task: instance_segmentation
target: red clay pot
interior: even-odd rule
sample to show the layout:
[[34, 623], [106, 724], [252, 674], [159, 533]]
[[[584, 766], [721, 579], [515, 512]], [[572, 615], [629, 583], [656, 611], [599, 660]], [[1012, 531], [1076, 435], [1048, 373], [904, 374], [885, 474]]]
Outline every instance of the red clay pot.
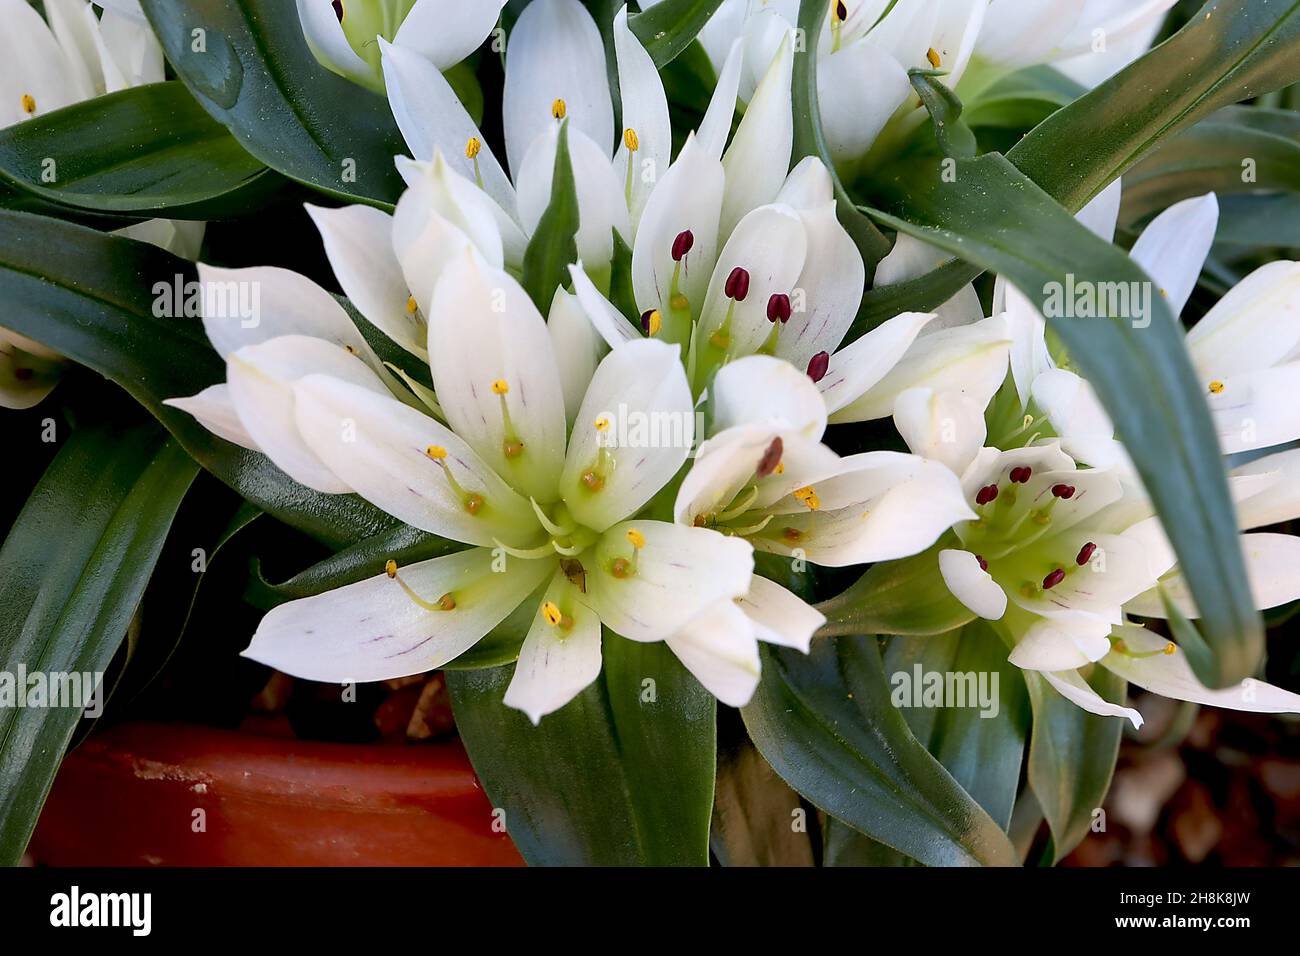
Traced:
[[522, 860], [506, 834], [492, 832], [492, 809], [459, 742], [410, 746], [395, 744], [358, 745], [323, 743], [165, 723], [125, 723], [96, 734], [65, 759], [28, 850], [36, 863], [60, 866], [479, 866], [522, 865]]

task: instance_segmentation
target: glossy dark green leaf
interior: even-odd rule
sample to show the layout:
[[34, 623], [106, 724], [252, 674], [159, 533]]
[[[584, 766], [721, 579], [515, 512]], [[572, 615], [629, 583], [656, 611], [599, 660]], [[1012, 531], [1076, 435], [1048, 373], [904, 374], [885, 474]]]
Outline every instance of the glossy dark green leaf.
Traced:
[[835, 170], [822, 128], [818, 98], [817, 77], [818, 47], [823, 25], [828, 15], [830, 0], [801, 0], [798, 25], [803, 37], [802, 49], [795, 48], [792, 83], [792, 103], [794, 119], [794, 140], [792, 161], [796, 163], [806, 156], [818, 156], [830, 172], [834, 184], [838, 218], [855, 243], [865, 262], [869, 278], [879, 261], [889, 252], [890, 244], [877, 227], [855, 207]]
[[872, 633], [891, 635], [939, 635], [959, 628], [974, 619], [973, 613], [953, 597], [943, 582], [938, 566], [938, 551], [949, 545], [942, 543], [921, 554], [902, 560], [878, 563], [865, 572], [859, 580], [842, 593], [820, 604], [817, 608], [828, 618], [821, 635], [836, 636]]
[[1300, 249], [1300, 194], [1243, 195], [1223, 197], [1220, 201], [1220, 217], [1216, 240], [1216, 254], [1237, 254], [1259, 247], [1278, 247], [1289, 250]]
[[[929, 638], [903, 637], [891, 639], [884, 654], [884, 666], [893, 688], [899, 674], [908, 674], [914, 687], [918, 666], [922, 674], [961, 675], [960, 692], [968, 695], [962, 707], [945, 700], [944, 706], [902, 707], [903, 716], [914, 734], [1004, 831], [1009, 825], [1018, 787], [1022, 758], [1028, 732], [1029, 708], [1024, 681], [1018, 668], [1008, 662], [1006, 645], [986, 623], [976, 621], [959, 631]], [[988, 692], [987, 700], [977, 695]]]
[[1200, 383], [1188, 357], [1177, 321], [1150, 280], [1123, 251], [1097, 237], [1000, 155], [990, 154], [971, 160], [944, 160], [957, 165], [949, 183], [938, 163], [916, 162], [908, 175], [888, 180], [882, 192], [890, 199], [890, 211], [874, 213], [881, 222], [1003, 276], [1041, 306], [1051, 287], [1064, 288], [1067, 282], [1120, 283], [1128, 289], [1145, 290], [1146, 315], [1134, 305], [1129, 316], [1110, 318], [1048, 318], [1080, 372], [1091, 382], [1126, 445], [1166, 527], [1203, 616], [1204, 631], [1216, 659], [1192, 661], [1199, 677], [1210, 686], [1227, 686], [1255, 673], [1263, 655], [1263, 632], [1248, 585], [1217, 437]]
[[[46, 201], [99, 212], [185, 219], [210, 219], [245, 212], [283, 181], [247, 152], [223, 126], [211, 119], [180, 82], [172, 81], [129, 89], [72, 105], [0, 131], [0, 176], [17, 187]], [[88, 148], [87, 137], [93, 133], [94, 147]]]
[[[11, 695], [16, 692], [20, 666], [29, 675], [103, 674], [126, 633], [179, 504], [199, 469], [177, 444], [153, 423], [121, 431], [89, 428], [74, 431], [38, 485], [0, 549], [0, 652]], [[82, 710], [72, 706], [40, 706], [30, 699], [22, 707], [11, 697], [0, 710], [0, 864], [15, 865], [20, 859]]]
[[543, 316], [549, 313], [556, 289], [568, 281], [568, 266], [578, 261], [576, 238], [579, 227], [579, 209], [568, 141], [568, 121], [562, 125], [558, 138], [552, 181], [552, 195], [549, 203], [542, 215], [525, 251], [523, 266], [522, 284]]
[[4, 325], [90, 368], [120, 385], [162, 422], [197, 461], [257, 507], [327, 543], [340, 547], [397, 527], [397, 521], [353, 495], [324, 495], [293, 482], [263, 455], [234, 446], [208, 432], [189, 415], [162, 404], [163, 399], [193, 394], [224, 379], [224, 363], [209, 345], [197, 318], [167, 318], [167, 309], [155, 309], [160, 291], [198, 279], [193, 265], [155, 247], [53, 219], [0, 210], [0, 298], [5, 304]]
[[1275, 190], [1300, 191], [1300, 142], [1243, 124], [1216, 118], [1205, 121], [1169, 139], [1126, 174], [1120, 221], [1132, 226], [1182, 200], [1212, 192], [1220, 195]]
[[533, 727], [526, 716], [501, 703], [514, 667], [446, 672], [458, 728], [476, 771], [494, 807], [504, 810], [506, 828], [527, 861], [534, 865], [707, 865], [716, 754], [715, 702], [662, 643], [636, 643], [606, 633], [603, 645], [604, 666], [601, 676], [577, 698]]
[[663, 0], [655, 5], [628, 18], [628, 26], [641, 42], [658, 68], [662, 68], [673, 60], [689, 46], [721, 4], [723, 0]]
[[[1090, 714], [1055, 691], [1044, 679], [1032, 672], [1024, 673], [1034, 716], [1028, 766], [1029, 784], [1051, 829], [1055, 860], [1059, 861], [1081, 842], [1096, 820], [1095, 811], [1102, 806], [1115, 766], [1124, 722], [1123, 718]], [[1125, 680], [1097, 666], [1088, 681], [1095, 691], [1111, 702], [1122, 703], [1126, 692]]]
[[1086, 93], [1087, 89], [1051, 66], [1045, 65], [1018, 71], [996, 82], [978, 95], [972, 103], [967, 104], [963, 116], [972, 128], [993, 128], [1023, 130], [1032, 129], [1057, 110]]
[[309, 49], [294, 5], [283, 0], [142, 0], [142, 5], [171, 65], [202, 106], [227, 128], [248, 152], [277, 172], [340, 198], [382, 205], [393, 205], [404, 187], [392, 158], [407, 151], [385, 100], [319, 65]]
[[[1213, 0], [1170, 39], [1086, 95], [1052, 114], [1009, 151], [1007, 158], [1058, 202], [1074, 213], [1165, 138], [1228, 105], [1300, 81], [1300, 58], [1293, 54], [1300, 37], [1300, 2], [1296, 0], [1262, 3], [1251, 0]], [[906, 283], [868, 291], [848, 339], [853, 340], [886, 319], [904, 311], [932, 311], [980, 274], [980, 267], [957, 261]]]
[[741, 711], [752, 740], [777, 773], [812, 803], [872, 838], [929, 865], [1016, 865], [1018, 861], [1004, 833], [913, 735], [899, 710], [890, 702], [890, 688], [875, 638], [815, 639], [810, 656], [786, 649], [763, 647], [763, 679], [750, 704]]

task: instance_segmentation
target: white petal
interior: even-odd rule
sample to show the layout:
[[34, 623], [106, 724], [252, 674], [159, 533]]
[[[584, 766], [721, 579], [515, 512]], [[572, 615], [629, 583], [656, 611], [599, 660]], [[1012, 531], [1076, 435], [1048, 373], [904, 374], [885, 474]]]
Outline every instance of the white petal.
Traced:
[[[491, 268], [470, 251], [446, 268], [436, 288], [429, 326], [429, 349], [434, 386], [449, 425], [471, 445], [480, 456], [519, 491], [547, 504], [555, 500], [556, 484], [564, 457], [566, 429], [565, 406], [558, 368], [545, 322], [527, 294], [509, 274]], [[515, 438], [523, 441], [523, 453], [508, 456], [505, 448]], [[503, 395], [494, 393], [494, 382], [504, 381], [509, 391]], [[510, 431], [503, 414], [502, 404], [509, 410]]]
[[207, 388], [193, 396], [165, 400], [164, 404], [177, 408], [190, 414], [202, 425], [217, 436], [247, 449], [260, 450], [240, 419], [229, 393], [229, 385], [222, 383]]
[[721, 602], [708, 609], [666, 640], [669, 648], [711, 694], [727, 706], [740, 707], [747, 705], [758, 684], [760, 673], [758, 646], [751, 623], [744, 613], [732, 602]]
[[682, 232], [691, 231], [695, 243], [683, 262], [681, 289], [697, 307], [703, 298], [712, 274], [717, 248], [719, 222], [726, 178], [721, 162], [709, 155], [694, 138], [688, 138], [678, 157], [652, 193], [642, 214], [633, 249], [632, 270], [633, 289], [638, 309], [658, 308], [666, 315], [676, 263], [671, 259], [674, 240]]
[[1144, 720], [1139, 712], [1134, 709], [1110, 703], [1096, 693], [1076, 671], [1064, 671], [1056, 673], [1040, 672], [1042, 676], [1064, 697], [1089, 712], [1102, 716], [1112, 716], [1123, 717], [1130, 720], [1135, 729], [1140, 729]]
[[1120, 42], [1134, 32], [1151, 37], [1159, 26], [1165, 14], [1177, 0], [1086, 0], [1082, 14], [1074, 28], [1052, 53], [1053, 59], [1081, 53], [1096, 46], [1098, 36], [1105, 37], [1108, 42]]
[[[679, 347], [645, 339], [626, 343], [610, 353], [599, 365], [585, 396], [574, 427], [561, 479], [564, 500], [579, 523], [600, 532], [639, 509], [674, 476], [686, 459], [694, 441], [694, 405], [681, 363]], [[595, 489], [581, 479], [589, 470], [600, 476], [601, 484]], [[603, 432], [596, 427], [597, 420], [604, 420], [608, 426]]]
[[781, 331], [776, 354], [804, 370], [813, 356], [822, 351], [832, 352], [839, 346], [857, 314], [865, 284], [865, 266], [856, 245], [837, 219], [835, 201], [831, 200], [817, 208], [798, 210], [806, 234], [807, 248], [803, 270], [796, 283], [792, 300], [796, 307], [786, 328]]
[[748, 212], [774, 199], [788, 174], [793, 137], [793, 117], [791, 105], [792, 46], [787, 36], [754, 95], [723, 160], [726, 182], [719, 234], [726, 237]]
[[827, 52], [819, 56], [817, 68], [818, 97], [824, 134], [832, 159], [845, 162], [864, 157], [891, 116], [912, 96], [912, 89], [905, 67], [870, 38], [856, 41], [834, 52]]
[[1041, 672], [1070, 671], [1101, 659], [1109, 652], [1111, 646], [1108, 638], [1113, 625], [1107, 620], [1080, 614], [1051, 619], [1037, 618], [1009, 655], [1008, 660], [1017, 667]]
[[1149, 224], [1131, 250], [1131, 256], [1156, 283], [1175, 317], [1180, 315], [1197, 283], [1201, 271], [1214, 240], [1219, 214], [1217, 198], [1212, 194], [1186, 200], [1168, 208]]
[[900, 393], [894, 409], [894, 424], [914, 454], [943, 463], [958, 475], [962, 474], [983, 446], [987, 434], [983, 407], [971, 397], [948, 391], [937, 392], [929, 388], [916, 388]]
[[737, 425], [756, 424], [797, 431], [814, 440], [820, 440], [826, 426], [826, 411], [820, 392], [807, 375], [787, 362], [770, 356], [753, 355], [728, 363], [719, 370], [712, 383], [713, 418], [711, 428], [713, 435]]
[[[752, 548], [746, 541], [707, 529], [686, 527], [655, 521], [634, 521], [613, 526], [602, 536], [586, 569], [589, 598], [605, 624], [623, 637], [644, 642], [671, 638], [703, 612], [722, 603], [730, 604], [748, 592], [753, 567]], [[633, 528], [646, 539], [636, 556], [635, 572], [616, 578], [610, 567], [618, 558], [629, 560], [634, 552], [625, 534]]]
[[638, 339], [642, 337], [627, 320], [605, 297], [595, 286], [585, 271], [583, 263], [579, 262], [568, 266], [575, 294], [585, 316], [597, 333], [609, 348], [616, 348], [626, 342]]
[[321, 339], [291, 335], [278, 337], [259, 344], [245, 347], [229, 355], [227, 369], [228, 395], [245, 429], [257, 447], [264, 451], [281, 470], [300, 483], [321, 492], [342, 493], [353, 490], [347, 481], [337, 476], [303, 439], [296, 423], [294, 385], [301, 378], [318, 373], [387, 398], [387, 389], [359, 357]]
[[[1256, 608], [1264, 610], [1300, 599], [1300, 536], [1272, 533], [1249, 533], [1241, 536], [1247, 574]], [[1159, 589], [1151, 589], [1125, 606], [1127, 611], [1144, 616], [1162, 618], [1166, 616], [1159, 592], [1163, 590], [1173, 605], [1189, 618], [1199, 618], [1199, 613], [1181, 570], [1177, 570], [1161, 580]]]
[[1187, 344], [1195, 365], [1207, 382], [1269, 367], [1290, 358], [1300, 345], [1300, 263], [1277, 260], [1259, 268], [1231, 289], [1187, 335]]
[[1221, 390], [1207, 396], [1223, 452], [1229, 454], [1280, 445], [1300, 438], [1300, 407], [1293, 399], [1300, 390], [1300, 360], [1275, 367], [1241, 373], [1217, 380]]
[[[1049, 590], [1038, 589], [1035, 597], [1029, 597], [1012, 586], [1011, 599], [1018, 606], [1046, 618], [1072, 621], [1081, 611], [1090, 617], [1117, 625], [1123, 622], [1122, 607], [1155, 583], [1151, 559], [1142, 541], [1129, 536], [1100, 534], [1095, 531], [1073, 529], [1052, 538], [1051, 555], [1045, 558], [1047, 568], [1053, 563], [1067, 574], [1064, 579]], [[1012, 557], [1008, 561], [1012, 569], [1008, 577], [1023, 580], [1037, 574], [1039, 566], [1025, 569]], [[1077, 557], [1090, 542], [1097, 550], [1084, 566], [1077, 566]], [[995, 562], [992, 569], [995, 575], [1000, 573], [1000, 566]]]
[[[953, 260], [945, 251], [912, 237], [900, 233], [893, 248], [878, 265], [873, 279], [875, 287], [883, 287], [918, 278]], [[932, 334], [940, 329], [970, 324], [981, 320], [986, 316], [973, 284], [968, 284], [933, 311], [937, 318], [927, 329], [927, 334]]]
[[1113, 242], [1122, 199], [1122, 179], [1116, 179], [1101, 192], [1091, 200], [1076, 214], [1075, 218], [1097, 236], [1109, 243]]
[[546, 322], [562, 383], [567, 420], [571, 427], [575, 420], [588, 387], [600, 361], [609, 349], [585, 314], [576, 296], [558, 288]]
[[592, 17], [577, 0], [535, 0], [522, 12], [508, 39], [503, 105], [505, 140], [510, 169], [518, 175], [527, 152], [536, 138], [555, 122], [551, 112], [554, 101], [563, 100], [572, 125], [587, 135], [609, 156], [614, 144], [613, 110], [609, 92], [603, 41]]
[[1276, 476], [1264, 484], [1255, 486], [1262, 489], [1245, 497], [1238, 505], [1239, 526], [1244, 530], [1271, 525], [1300, 517], [1300, 448], [1269, 455], [1233, 471], [1234, 482], [1238, 479], [1256, 479], [1271, 475]]
[[[719, 255], [708, 289], [696, 335], [696, 341], [705, 342], [729, 320], [727, 354], [735, 356], [754, 353], [768, 341], [774, 329], [766, 314], [772, 294], [791, 294], [804, 267], [807, 243], [802, 220], [791, 208], [773, 204], [754, 209], [739, 222]], [[729, 277], [735, 268], [744, 268], [750, 275], [749, 293], [743, 301], [733, 301], [724, 293]]]
[[934, 318], [933, 314], [908, 312], [893, 317], [832, 355], [827, 373], [818, 384], [829, 413], [834, 414], [874, 387], [902, 360], [921, 332]]
[[224, 359], [240, 348], [285, 335], [313, 336], [344, 348], [350, 347], [370, 359], [374, 353], [342, 307], [330, 294], [307, 278], [288, 270], [269, 267], [223, 269], [199, 263], [198, 268], [202, 292], [202, 312], [204, 329], [213, 347]]
[[81, 0], [48, 0], [44, 5], [46, 19], [53, 34], [66, 56], [70, 79], [77, 91], [79, 99], [88, 99], [104, 93], [105, 88], [96, 41], [98, 26], [93, 7]]
[[1018, 289], [999, 276], [995, 284], [995, 302], [1000, 300], [1005, 308], [1005, 314], [1012, 341], [1010, 360], [1012, 373], [1022, 411], [1027, 408], [1036, 378], [1054, 367], [1046, 343], [1046, 322], [1036, 306]]
[[1080, 20], [1084, 5], [1074, 0], [991, 0], [977, 47], [979, 55], [991, 62], [1011, 67], [1023, 67], [1046, 61], [1061, 44]]
[[[623, 238], [631, 236], [623, 182], [616, 174], [605, 151], [584, 134], [580, 128], [571, 125], [569, 132], [569, 152], [580, 216], [576, 242], [579, 259], [597, 267], [608, 265], [613, 255], [613, 230], [617, 230]], [[560, 127], [552, 122], [537, 135], [524, 157], [516, 175], [520, 219], [525, 231], [532, 234], [551, 201], [554, 170]]]
[[841, 474], [814, 484], [821, 505], [818, 511], [795, 510], [801, 503], [792, 498], [769, 509], [780, 516], [753, 540], [756, 547], [775, 553], [793, 555], [797, 549], [812, 562], [833, 567], [898, 559], [916, 554], [931, 546], [949, 527], [975, 517], [965, 500], [957, 477], [946, 467], [919, 457], [879, 451], [843, 459]]
[[395, 42], [410, 48], [429, 59], [440, 70], [447, 70], [467, 57], [483, 43], [492, 31], [506, 0], [475, 0], [471, 4], [460, 0], [416, 0], [403, 21], [395, 37]]
[[1156, 653], [1169, 646], [1166, 639], [1137, 626], [1127, 626], [1117, 632], [1130, 652], [1151, 655], [1139, 658], [1116, 650], [1103, 660], [1103, 665], [1136, 686], [1168, 698], [1244, 711], [1267, 713], [1300, 713], [1300, 695], [1249, 677], [1236, 687], [1214, 690], [1205, 687], [1195, 675], [1181, 650], [1176, 648], [1172, 654]]
[[764, 642], [797, 649], [804, 653], [809, 653], [812, 638], [826, 622], [825, 616], [784, 587], [756, 574], [752, 580], [748, 594], [735, 603], [748, 616], [753, 627], [755, 637]]
[[[499, 539], [513, 547], [533, 545], [540, 529], [530, 504], [512, 491], [458, 436], [430, 417], [381, 394], [315, 374], [299, 381], [294, 390], [297, 428], [307, 446], [356, 492], [384, 511], [421, 530], [471, 544], [491, 546]], [[440, 446], [446, 451], [445, 464], [459, 489], [449, 482], [442, 466], [425, 453], [430, 446]], [[483, 504], [474, 514], [467, 509], [463, 495], [480, 494]]]
[[370, 65], [355, 52], [348, 40], [331, 2], [324, 0], [297, 0], [297, 10], [308, 45], [316, 59], [335, 72], [356, 82], [371, 85], [374, 81]]
[[731, 132], [733, 118], [735, 113], [744, 56], [743, 44], [738, 38], [732, 42], [724, 64], [718, 71], [718, 80], [705, 115], [695, 136], [698, 147], [705, 155], [714, 160], [721, 158]]
[[938, 564], [945, 583], [954, 596], [972, 612], [987, 620], [1000, 620], [1005, 613], [1008, 600], [1004, 591], [980, 565], [976, 555], [958, 549], [946, 549], [939, 552]]
[[107, 93], [151, 83], [160, 82], [164, 79], [164, 61], [161, 47], [150, 26], [106, 10], [101, 18], [95, 36]]
[[633, 224], [638, 221], [650, 194], [661, 175], [667, 171], [671, 158], [672, 140], [668, 106], [663, 84], [651, 58], [627, 25], [627, 9], [625, 5], [614, 19], [613, 32], [618, 68], [623, 128], [635, 130], [639, 149], [632, 155], [621, 140], [613, 166], [620, 182], [625, 182], [629, 156], [634, 164], [631, 191], [630, 213]]
[[512, 560], [506, 573], [494, 573], [492, 553], [486, 549], [473, 549], [401, 568], [399, 575], [423, 600], [436, 603], [445, 595], [452, 594], [456, 608], [448, 611], [428, 611], [409, 598], [398, 583], [384, 574], [319, 595], [282, 604], [266, 615], [243, 655], [291, 675], [309, 680], [336, 683], [392, 679], [433, 670], [457, 658], [512, 612], [554, 570], [555, 560]]
[[[436, 148], [441, 148], [458, 173], [475, 179], [475, 162], [466, 156], [466, 146], [471, 138], [484, 142], [484, 138], [442, 74], [433, 64], [415, 51], [391, 44], [379, 37], [384, 75], [393, 116], [413, 156], [420, 160], [431, 160]], [[515, 209], [514, 189], [504, 171], [485, 144], [477, 157], [477, 165], [485, 192], [509, 213]]]
[[505, 705], [524, 711], [535, 726], [546, 715], [561, 708], [579, 694], [599, 676], [601, 668], [601, 623], [597, 613], [586, 603], [586, 597], [557, 570], [544, 596], [544, 601], [555, 604], [564, 616], [561, 626], [549, 623], [539, 605], [521, 649], [514, 673], [503, 699]]
[[1053, 428], [1060, 436], [1061, 447], [1077, 461], [1098, 468], [1119, 468], [1129, 473], [1136, 471], [1124, 446], [1114, 438], [1114, 427], [1089, 382], [1064, 369], [1049, 369], [1033, 380], [1032, 393], [1035, 403], [1047, 416]]
[[356, 205], [330, 209], [308, 205], [306, 209], [321, 234], [332, 269], [344, 292], [364, 317], [402, 347], [421, 357], [426, 354], [423, 343], [424, 329], [407, 307], [410, 292], [393, 249], [393, 217], [370, 206]]
[[[916, 339], [903, 357], [886, 375], [865, 391], [854, 396], [849, 388], [828, 402], [833, 423], [872, 420], [890, 415], [898, 395], [910, 388], [922, 386], [961, 392], [983, 406], [987, 405], [1007, 376], [1010, 345], [1006, 321], [999, 316], [972, 325], [947, 329]], [[846, 360], [845, 349], [832, 358], [832, 371], [826, 376], [829, 380], [839, 364]]]
[[[6, 25], [0, 33], [0, 129], [28, 119], [32, 115], [43, 115], [79, 100], [79, 89], [68, 59], [39, 13], [23, 0], [0, 0], [0, 21]], [[30, 97], [35, 105], [35, 113], [27, 114], [24, 96]]]

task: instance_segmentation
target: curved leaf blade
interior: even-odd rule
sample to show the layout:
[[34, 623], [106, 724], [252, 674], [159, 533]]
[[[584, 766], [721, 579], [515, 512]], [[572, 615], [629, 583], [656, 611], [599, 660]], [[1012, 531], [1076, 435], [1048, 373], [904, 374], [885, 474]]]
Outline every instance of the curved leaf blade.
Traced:
[[722, 0], [663, 0], [658, 4], [628, 17], [628, 26], [645, 47], [656, 67], [661, 69], [687, 49], [708, 21], [722, 4]]
[[202, 106], [234, 135], [248, 152], [276, 171], [336, 197], [390, 207], [404, 188], [392, 158], [407, 151], [385, 100], [323, 68], [310, 52], [294, 5], [280, 0], [140, 0], [172, 66]]
[[[128, 89], [48, 113], [0, 131], [0, 178], [45, 201], [102, 213], [181, 219], [210, 219], [247, 211], [256, 200], [284, 182], [244, 150], [225, 128], [210, 118], [180, 83], [172, 81]], [[86, 136], [93, 128], [95, 147], [87, 150]]]
[[900, 711], [890, 704], [890, 691], [875, 637], [817, 639], [809, 657], [794, 651], [763, 647], [763, 678], [752, 702], [741, 711], [750, 735], [760, 752], [783, 779], [818, 807], [870, 837], [929, 865], [1019, 865], [1013, 847], [993, 820], [914, 737]]

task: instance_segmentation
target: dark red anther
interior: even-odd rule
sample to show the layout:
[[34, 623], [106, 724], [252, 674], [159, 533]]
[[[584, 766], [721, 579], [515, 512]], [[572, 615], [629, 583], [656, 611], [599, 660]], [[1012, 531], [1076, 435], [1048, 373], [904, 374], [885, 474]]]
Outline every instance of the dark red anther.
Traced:
[[1096, 544], [1088, 541], [1080, 550], [1076, 558], [1076, 564], [1081, 567], [1085, 565], [1090, 561], [1096, 550]]
[[738, 302], [743, 302], [748, 294], [750, 282], [749, 272], [741, 267], [735, 267], [728, 276], [724, 288], [724, 292], [727, 297]]
[[1076, 487], [1062, 483], [1052, 486], [1051, 492], [1054, 497], [1067, 500], [1073, 497], [1076, 491]]
[[988, 562], [983, 556], [979, 555], [975, 555], [977, 561], [980, 567], [983, 571], [987, 572], [988, 568]]
[[1044, 579], [1042, 585], [1045, 590], [1049, 590], [1061, 583], [1065, 578], [1065, 570], [1058, 568], [1049, 573]]
[[814, 383], [820, 382], [828, 372], [830, 354], [824, 350], [814, 355], [810, 361], [808, 366], [807, 373]]
[[756, 477], [762, 479], [771, 475], [780, 464], [783, 454], [783, 439], [778, 435], [771, 442], [762, 456], [756, 469]]
[[651, 320], [653, 315], [656, 310], [652, 308], [643, 312], [640, 318], [640, 322], [643, 333], [649, 336], [650, 332]]
[[787, 323], [792, 314], [790, 298], [787, 294], [774, 294], [770, 297], [767, 307], [767, 319], [772, 323], [779, 322], [783, 324]]
[[693, 234], [689, 229], [677, 235], [672, 246], [672, 257], [675, 262], [679, 262], [693, 249], [694, 239]]
[[332, 6], [337, 18], [340, 23], [343, 21], [344, 15], [343, 3], [342, 0], [332, 0]]
[[998, 496], [999, 490], [996, 483], [980, 488], [975, 499], [976, 504], [982, 506], [995, 500]]
[[847, 20], [848, 14], [847, 8], [843, 0], [837, 0], [835, 12], [838, 21], [842, 23]]
[[34, 375], [34, 371], [32, 368], [22, 367], [18, 367], [13, 370], [14, 377], [19, 381], [27, 381], [32, 379]]
[[1010, 474], [1010, 480], [1014, 483], [1024, 484], [1028, 482], [1032, 475], [1032, 468], [1028, 466], [1020, 466], [1022, 467], [1013, 468]]

